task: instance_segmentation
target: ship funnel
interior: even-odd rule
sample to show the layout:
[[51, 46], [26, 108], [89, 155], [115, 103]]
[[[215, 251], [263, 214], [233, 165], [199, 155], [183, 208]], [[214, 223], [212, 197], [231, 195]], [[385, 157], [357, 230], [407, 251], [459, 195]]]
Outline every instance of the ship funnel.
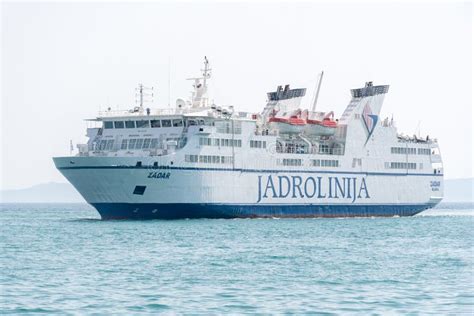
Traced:
[[353, 89], [351, 91], [352, 99], [351, 103], [362, 103], [366, 106], [370, 107], [371, 114], [379, 116], [384, 98], [385, 94], [388, 93], [389, 85], [382, 85], [374, 86], [372, 81], [368, 81], [370, 82], [366, 82], [365, 87], [361, 88]]

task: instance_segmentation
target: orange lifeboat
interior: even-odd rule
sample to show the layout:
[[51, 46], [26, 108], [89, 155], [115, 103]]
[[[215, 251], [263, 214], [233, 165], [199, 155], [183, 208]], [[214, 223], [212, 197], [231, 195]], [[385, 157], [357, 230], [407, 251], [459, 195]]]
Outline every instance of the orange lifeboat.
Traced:
[[304, 129], [305, 134], [309, 136], [329, 136], [334, 135], [337, 127], [337, 122], [333, 118], [334, 114], [332, 111], [322, 117], [321, 119], [315, 118], [311, 119], [307, 118], [306, 121], [306, 125]]
[[271, 128], [276, 129], [282, 134], [298, 134], [303, 132], [306, 125], [306, 120], [300, 117], [302, 111], [298, 111], [298, 112], [288, 117], [278, 117], [276, 116], [269, 118], [269, 121]]

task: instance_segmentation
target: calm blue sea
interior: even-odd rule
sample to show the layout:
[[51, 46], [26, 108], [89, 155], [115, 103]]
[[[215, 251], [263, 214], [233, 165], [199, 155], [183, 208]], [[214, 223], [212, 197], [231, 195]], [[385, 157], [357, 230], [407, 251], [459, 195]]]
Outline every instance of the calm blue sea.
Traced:
[[101, 221], [92, 207], [82, 204], [2, 204], [0, 214], [0, 314], [34, 313], [57, 314], [151, 314], [159, 312], [169, 313], [212, 314], [270, 313], [387, 314], [474, 314], [474, 212], [472, 204], [444, 204], [419, 216], [407, 218], [196, 220], [162, 221]]

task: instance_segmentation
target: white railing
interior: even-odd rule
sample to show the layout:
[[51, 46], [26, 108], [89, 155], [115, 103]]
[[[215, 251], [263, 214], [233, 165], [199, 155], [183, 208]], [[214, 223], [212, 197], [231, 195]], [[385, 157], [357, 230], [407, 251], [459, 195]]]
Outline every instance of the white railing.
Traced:
[[[126, 110], [115, 110], [99, 111], [98, 114], [99, 117], [111, 117], [132, 116], [147, 116], [148, 114], [147, 110], [143, 109], [142, 111]], [[149, 115], [170, 115], [181, 114], [180, 112], [176, 111], [177, 110], [173, 108], [169, 108], [167, 109], [150, 109]]]

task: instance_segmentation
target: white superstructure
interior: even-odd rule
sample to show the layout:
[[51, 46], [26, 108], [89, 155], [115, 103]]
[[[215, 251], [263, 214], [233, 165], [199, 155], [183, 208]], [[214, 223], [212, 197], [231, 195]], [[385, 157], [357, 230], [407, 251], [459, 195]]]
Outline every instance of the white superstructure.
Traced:
[[333, 120], [332, 113], [322, 113], [300, 108], [301, 99], [305, 96], [306, 89], [291, 89], [288, 85], [268, 94], [268, 102], [260, 113], [239, 112], [232, 107], [223, 107], [210, 103], [207, 92], [211, 72], [206, 58], [201, 77], [192, 78], [194, 91], [189, 101], [178, 99], [174, 109], [156, 110], [145, 108], [143, 104], [129, 111], [105, 111], [93, 121], [100, 126], [87, 129], [88, 143], [77, 146], [79, 152], [75, 156], [54, 158], [56, 166], [90, 204], [95, 206], [103, 218], [172, 218], [195, 217], [254, 217], [379, 216], [412, 215], [435, 205], [442, 199], [443, 185], [443, 168], [437, 141], [433, 139], [401, 136], [390, 118], [380, 119], [380, 112], [388, 85], [375, 86], [370, 82], [362, 88], [351, 90], [352, 98], [339, 120]]

